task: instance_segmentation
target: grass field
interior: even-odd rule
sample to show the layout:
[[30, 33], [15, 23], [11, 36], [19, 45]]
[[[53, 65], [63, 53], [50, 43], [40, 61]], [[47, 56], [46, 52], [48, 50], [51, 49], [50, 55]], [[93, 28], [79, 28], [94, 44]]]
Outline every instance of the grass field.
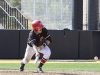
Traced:
[[34, 65], [33, 62], [35, 61], [31, 60], [27, 65], [26, 63], [24, 72], [20, 72], [19, 69], [19, 65], [20, 67], [21, 60], [12, 60], [6, 59], [8, 60], [3, 59], [5, 60], [0, 60], [0, 75], [100, 75], [100, 61], [97, 61], [97, 62], [93, 60], [94, 61], [87, 61], [87, 60], [85, 61], [81, 60], [83, 61], [77, 60], [79, 61], [73, 60], [68, 61], [70, 60], [65, 61], [67, 60], [63, 61], [62, 60], [60, 61], [55, 60], [51, 61], [51, 60], [46, 62], [44, 66], [43, 67], [44, 73], [42, 74], [40, 74], [36, 72], [38, 64], [40, 63], [38, 61], [37, 65]]
[[[56, 62], [47, 62], [43, 67], [44, 70], [63, 70], [61, 71], [66, 70], [72, 70], [85, 71], [96, 71], [100, 72], [100, 63], [93, 62], [95, 63], [91, 62], [74, 62], [76, 63], [70, 62], [58, 62], [60, 63]], [[7, 62], [9, 63], [5, 62], [6, 63], [2, 62], [4, 63], [0, 63], [0, 70], [18, 70], [18, 69], [20, 65], [19, 61], [18, 64], [17, 62], [15, 63], [11, 62], [13, 63]], [[26, 63], [25, 69], [28, 70], [35, 70], [37, 68], [38, 64], [36, 65], [35, 66], [32, 62], [27, 64]]]

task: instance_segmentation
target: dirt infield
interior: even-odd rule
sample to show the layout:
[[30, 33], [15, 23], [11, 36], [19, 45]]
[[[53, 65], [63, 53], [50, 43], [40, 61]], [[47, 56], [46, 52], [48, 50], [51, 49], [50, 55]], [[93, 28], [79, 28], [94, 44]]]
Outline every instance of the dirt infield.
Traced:
[[38, 73], [35, 71], [31, 71], [29, 70], [22, 72], [14, 70], [0, 70], [0, 75], [100, 75], [100, 72], [88, 72], [84, 71], [86, 72], [80, 71], [59, 71], [61, 72], [57, 71], [47, 71], [43, 73]]

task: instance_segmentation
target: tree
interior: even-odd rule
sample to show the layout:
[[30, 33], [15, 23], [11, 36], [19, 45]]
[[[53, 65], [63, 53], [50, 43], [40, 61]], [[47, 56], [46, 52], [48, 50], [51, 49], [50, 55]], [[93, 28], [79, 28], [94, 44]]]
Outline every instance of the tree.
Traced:
[[7, 0], [10, 4], [11, 6], [16, 7], [19, 9], [21, 9], [21, 0]]

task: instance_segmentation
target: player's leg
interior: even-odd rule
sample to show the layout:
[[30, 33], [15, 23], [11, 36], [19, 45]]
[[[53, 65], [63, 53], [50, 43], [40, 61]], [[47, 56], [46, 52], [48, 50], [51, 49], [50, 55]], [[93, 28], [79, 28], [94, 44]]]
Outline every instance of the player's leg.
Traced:
[[23, 59], [20, 66], [19, 70], [22, 71], [24, 70], [25, 63], [26, 64], [30, 61], [32, 57], [35, 53], [33, 49], [33, 48], [28, 45], [27, 46], [26, 51]]
[[48, 46], [44, 46], [46, 47], [44, 49], [39, 51], [39, 52], [43, 54], [43, 58], [41, 60], [39, 65], [38, 66], [37, 72], [42, 73], [43, 73], [42, 67], [47, 60], [47, 58], [48, 60], [51, 54], [51, 51]]

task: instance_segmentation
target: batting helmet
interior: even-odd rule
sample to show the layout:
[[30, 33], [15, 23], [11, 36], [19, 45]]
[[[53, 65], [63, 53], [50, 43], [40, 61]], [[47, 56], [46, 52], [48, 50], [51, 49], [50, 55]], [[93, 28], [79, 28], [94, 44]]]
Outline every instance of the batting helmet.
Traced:
[[39, 31], [37, 30], [43, 28], [43, 26], [40, 20], [36, 20], [32, 22], [32, 29], [35, 31]]

